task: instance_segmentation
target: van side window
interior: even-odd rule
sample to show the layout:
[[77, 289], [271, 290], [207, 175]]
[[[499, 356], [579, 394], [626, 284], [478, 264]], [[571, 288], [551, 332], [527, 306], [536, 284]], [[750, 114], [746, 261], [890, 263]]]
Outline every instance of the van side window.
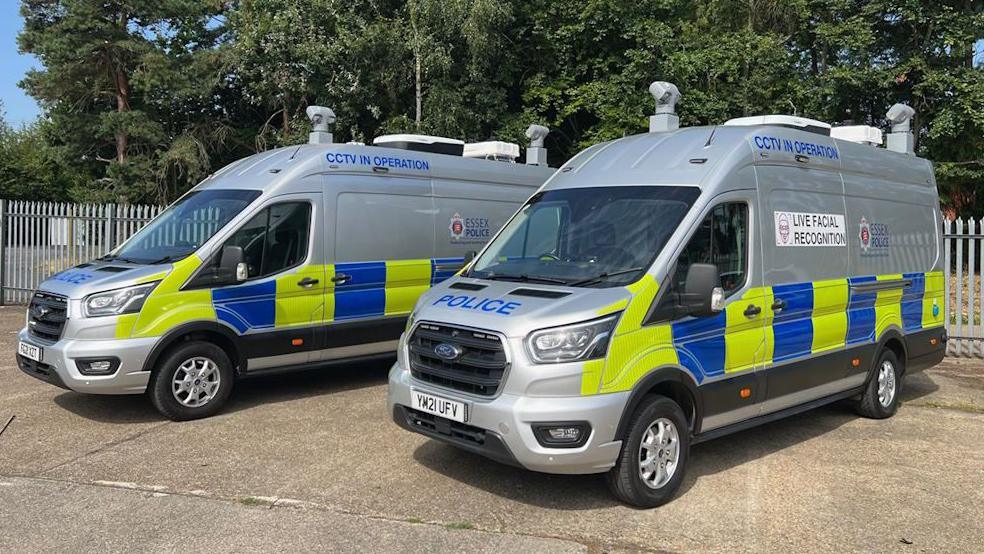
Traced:
[[311, 213], [310, 203], [302, 202], [292, 202], [273, 205], [261, 211], [232, 235], [225, 244], [242, 247], [244, 252], [244, 260], [248, 268], [248, 277], [252, 279], [272, 275], [303, 262], [307, 252]]
[[746, 280], [748, 247], [748, 208], [746, 203], [736, 202], [718, 205], [711, 210], [700, 224], [692, 238], [678, 258], [674, 281], [680, 291], [683, 287], [689, 266], [694, 263], [711, 263], [718, 267], [721, 278], [721, 285], [727, 295], [742, 287]]

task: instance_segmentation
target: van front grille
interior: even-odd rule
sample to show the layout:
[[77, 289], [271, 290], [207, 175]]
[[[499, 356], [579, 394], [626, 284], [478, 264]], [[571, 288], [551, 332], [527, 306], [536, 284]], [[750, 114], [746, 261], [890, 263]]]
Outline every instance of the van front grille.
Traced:
[[61, 296], [38, 291], [33, 296], [28, 309], [28, 331], [30, 335], [46, 341], [55, 342], [60, 339], [67, 317], [67, 299]]
[[[421, 323], [413, 332], [408, 342], [409, 362], [412, 376], [421, 381], [448, 388], [482, 396], [493, 396], [497, 392], [507, 366], [507, 361], [503, 344], [496, 334], [450, 326]], [[458, 354], [450, 359], [438, 354], [437, 350], [452, 351]]]

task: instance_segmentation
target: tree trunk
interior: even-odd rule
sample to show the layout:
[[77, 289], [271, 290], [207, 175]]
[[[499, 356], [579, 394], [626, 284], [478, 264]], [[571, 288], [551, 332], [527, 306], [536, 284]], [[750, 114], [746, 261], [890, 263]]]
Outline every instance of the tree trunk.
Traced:
[[421, 126], [422, 116], [422, 73], [420, 57], [418, 53], [415, 53], [415, 121], [417, 130], [419, 131]]
[[[113, 60], [113, 55], [107, 54], [109, 64], [112, 69], [117, 103], [117, 111], [120, 113], [126, 112], [130, 110], [129, 100], [130, 86], [123, 60]], [[122, 126], [115, 129], [116, 156], [117, 162], [122, 165], [125, 162], [128, 145], [128, 133]], [[127, 13], [121, 13], [119, 19], [119, 28], [125, 31], [128, 24], [129, 18]]]
[[286, 94], [283, 101], [282, 116], [282, 133], [285, 140], [290, 130], [290, 116], [288, 107], [289, 103], [289, 98]]
[[[128, 100], [130, 89], [127, 75], [122, 68], [118, 67], [114, 71], [114, 76], [116, 92], [117, 107], [117, 111], [121, 113], [126, 112], [130, 110], [129, 100]], [[117, 128], [115, 132], [115, 140], [116, 146], [117, 162], [121, 164], [125, 162], [128, 145], [128, 134], [123, 128]]]

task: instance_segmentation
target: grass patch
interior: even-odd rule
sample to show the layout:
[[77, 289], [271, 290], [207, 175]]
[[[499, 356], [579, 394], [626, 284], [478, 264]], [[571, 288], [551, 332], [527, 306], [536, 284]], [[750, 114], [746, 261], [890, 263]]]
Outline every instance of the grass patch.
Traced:
[[250, 507], [263, 506], [270, 506], [272, 503], [266, 500], [260, 498], [249, 496], [251, 497], [246, 497], [239, 500], [242, 505]]
[[976, 414], [984, 414], [984, 407], [965, 402], [947, 402], [927, 401], [925, 402], [911, 403], [917, 406], [941, 409], [948, 409]]
[[457, 530], [471, 530], [476, 528], [472, 523], [468, 522], [453, 522], [445, 525], [446, 529]]
[[405, 521], [409, 523], [416, 524], [421, 524], [425, 523], [423, 519], [415, 517], [410, 517], [412, 518], [407, 518]]

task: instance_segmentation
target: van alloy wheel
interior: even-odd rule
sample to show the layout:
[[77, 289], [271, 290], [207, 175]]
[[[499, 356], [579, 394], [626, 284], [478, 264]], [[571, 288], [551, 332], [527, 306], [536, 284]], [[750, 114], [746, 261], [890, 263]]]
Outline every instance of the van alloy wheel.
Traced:
[[203, 406], [213, 399], [220, 387], [221, 381], [221, 374], [217, 364], [211, 359], [204, 357], [194, 357], [183, 362], [175, 372], [172, 382], [172, 391], [176, 400], [182, 405], [193, 408]]
[[679, 462], [680, 447], [679, 435], [676, 427], [672, 421], [666, 418], [659, 418], [650, 425], [643, 435], [639, 451], [639, 469], [643, 482], [652, 489], [659, 489], [671, 480], [677, 469]]
[[884, 360], [879, 369], [877, 380], [877, 388], [878, 399], [881, 406], [886, 408], [892, 404], [896, 393], [896, 375], [894, 365], [888, 360]]

